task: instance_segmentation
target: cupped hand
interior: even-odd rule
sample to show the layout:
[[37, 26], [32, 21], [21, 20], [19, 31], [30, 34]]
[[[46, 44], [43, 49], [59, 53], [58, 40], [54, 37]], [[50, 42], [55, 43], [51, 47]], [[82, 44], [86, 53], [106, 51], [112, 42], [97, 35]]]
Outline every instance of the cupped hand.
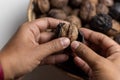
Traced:
[[[0, 59], [1, 63], [4, 73], [5, 79], [14, 79], [15, 77], [19, 77], [25, 74], [30, 72], [35, 69], [38, 65], [49, 64], [53, 64], [65, 61], [68, 59], [68, 56], [64, 54], [57, 54], [55, 55], [54, 53], [58, 52], [65, 49], [65, 48], [69, 46], [70, 42], [71, 41], [67, 38], [61, 38], [52, 40], [54, 35], [56, 35], [52, 32], [46, 30], [51, 29], [55, 29], [59, 23], [64, 21], [62, 21], [50, 18], [44, 18], [29, 22], [28, 22], [24, 24], [20, 27], [16, 33], [3, 49], [1, 50]], [[64, 23], [68, 23], [66, 22], [64, 22]]]
[[119, 44], [118, 44], [108, 37], [100, 33], [96, 32], [86, 29], [82, 28], [83, 29], [80, 29], [83, 33], [85, 37], [86, 43], [86, 44], [81, 43], [76, 41], [72, 42], [71, 46], [73, 50], [77, 55], [74, 59], [76, 64], [77, 65], [81, 68], [89, 75], [90, 79], [91, 80], [120, 80], [120, 48]]

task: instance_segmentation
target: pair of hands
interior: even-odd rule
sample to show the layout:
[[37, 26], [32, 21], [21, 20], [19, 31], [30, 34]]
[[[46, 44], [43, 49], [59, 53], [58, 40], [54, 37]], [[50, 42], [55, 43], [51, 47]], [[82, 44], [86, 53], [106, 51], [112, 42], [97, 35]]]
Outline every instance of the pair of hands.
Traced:
[[[68, 23], [66, 22], [50, 18], [41, 18], [43, 19], [36, 20], [32, 22], [28, 22], [23, 25], [22, 26], [13, 37], [9, 42], [2, 50], [0, 56], [1, 65], [2, 65], [4, 73], [5, 79], [12, 79], [16, 77], [19, 77], [34, 70], [37, 66], [42, 65], [49, 64], [53, 64], [62, 62], [66, 61], [69, 57], [65, 54], [63, 53], [59, 54], [55, 54], [55, 53], [63, 50], [69, 46], [70, 44], [70, 40], [67, 38], [61, 38], [52, 40], [55, 34], [51, 32], [46, 32], [47, 29], [53, 29], [61, 22]], [[87, 29], [80, 29], [84, 34], [86, 41], [86, 45], [82, 43], [75, 41], [71, 43], [71, 47], [72, 49], [77, 55], [74, 59], [75, 63], [87, 73], [90, 77], [90, 79], [101, 80], [115, 80], [120, 79], [119, 75], [120, 73], [120, 63], [119, 65], [120, 57], [120, 46], [111, 39], [104, 35]], [[96, 52], [97, 52], [100, 54], [99, 56]], [[100, 56], [100, 55], [104, 55], [104, 57]]]

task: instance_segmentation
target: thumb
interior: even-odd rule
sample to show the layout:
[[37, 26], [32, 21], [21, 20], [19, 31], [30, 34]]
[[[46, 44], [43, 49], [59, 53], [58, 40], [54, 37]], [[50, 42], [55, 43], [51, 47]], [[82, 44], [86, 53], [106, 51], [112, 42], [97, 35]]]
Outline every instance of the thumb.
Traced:
[[72, 42], [71, 46], [72, 48], [80, 58], [82, 58], [86, 63], [87, 61], [87, 63], [91, 68], [99, 64], [99, 62], [100, 64], [102, 60], [103, 62], [104, 58], [101, 56], [100, 56], [88, 47], [84, 44], [76, 41], [75, 41], [73, 42]]
[[41, 57], [44, 58], [56, 52], [58, 52], [65, 49], [66, 48], [70, 45], [70, 40], [67, 38], [60, 38], [56, 39], [47, 43], [45, 43], [39, 46], [39, 52], [41, 52]]

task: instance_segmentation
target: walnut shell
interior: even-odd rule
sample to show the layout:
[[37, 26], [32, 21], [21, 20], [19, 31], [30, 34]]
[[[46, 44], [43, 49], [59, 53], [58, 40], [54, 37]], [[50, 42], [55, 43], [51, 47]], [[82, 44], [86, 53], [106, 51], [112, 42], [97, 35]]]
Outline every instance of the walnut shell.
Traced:
[[50, 0], [50, 3], [52, 7], [57, 8], [64, 8], [62, 7], [67, 6], [68, 2], [68, 0]]
[[49, 11], [50, 7], [50, 5], [49, 0], [35, 0], [35, 3], [38, 4], [38, 7], [41, 13], [45, 13]]
[[69, 16], [65, 19], [65, 20], [71, 23], [77, 24], [76, 25], [78, 29], [82, 27], [81, 21], [77, 16], [73, 15]]
[[[57, 27], [58, 29], [57, 29], [57, 33], [56, 34], [59, 34], [58, 37], [68, 37], [70, 39], [71, 42], [77, 40], [78, 37], [78, 29], [77, 27], [76, 24], [72, 23], [71, 24], [60, 23], [58, 26], [58, 27]], [[59, 32], [59, 33], [58, 33]]]
[[108, 33], [107, 34], [107, 35], [112, 36], [114, 36], [118, 34], [119, 32], [120, 34], [120, 23], [115, 20], [112, 20], [112, 29], [110, 29]]
[[63, 10], [66, 14], [66, 15], [70, 15], [72, 12], [72, 11], [71, 7], [67, 6], [66, 6], [62, 8]]
[[92, 3], [89, 1], [83, 1], [80, 9], [80, 16], [83, 20], [88, 21], [90, 21], [96, 14], [96, 5]]
[[63, 10], [59, 9], [51, 9], [48, 14], [48, 16], [54, 18], [58, 19], [62, 19], [62, 20], [66, 19], [67, 16]]
[[114, 2], [114, 0], [99, 0], [99, 3], [101, 3], [109, 7], [112, 6], [113, 6]]
[[102, 14], [100, 13], [104, 14], [108, 14], [109, 13], [109, 9], [106, 5], [102, 4], [98, 4], [96, 7], [96, 10], [97, 14]]
[[77, 24], [71, 23], [73, 24], [70, 24], [68, 37], [69, 38], [71, 42], [77, 40], [78, 36], [78, 31]]

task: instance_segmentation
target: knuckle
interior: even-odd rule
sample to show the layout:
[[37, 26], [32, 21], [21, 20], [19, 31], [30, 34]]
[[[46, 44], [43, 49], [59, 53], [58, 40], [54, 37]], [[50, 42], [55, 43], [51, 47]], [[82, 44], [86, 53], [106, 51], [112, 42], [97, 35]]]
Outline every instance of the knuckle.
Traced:
[[22, 27], [28, 26], [30, 23], [31, 22], [24, 22], [26, 23], [22, 24]]
[[107, 37], [107, 36], [101, 33], [98, 33], [98, 36], [97, 34], [99, 41], [102, 41], [106, 39]]
[[97, 68], [101, 67], [103, 64], [106, 64], [106, 60], [99, 57], [98, 59], [96, 56], [94, 63], [93, 67], [94, 66]]
[[90, 49], [84, 45], [82, 44], [80, 44], [79, 49], [78, 47], [76, 54], [77, 52], [77, 55], [85, 60], [88, 60], [86, 59], [90, 57], [92, 53]]
[[84, 54], [89, 50], [87, 49], [86, 48], [84, 45], [80, 43], [78, 48], [77, 51], [78, 52], [82, 54], [82, 55], [86, 55]]
[[27, 28], [28, 26], [29, 28], [30, 22], [25, 22], [25, 23], [21, 25], [20, 29], [23, 30]]
[[56, 40], [57, 41], [52, 41], [52, 42], [49, 46], [51, 50], [56, 51], [56, 50], [60, 50], [62, 46], [60, 45], [60, 41]]

